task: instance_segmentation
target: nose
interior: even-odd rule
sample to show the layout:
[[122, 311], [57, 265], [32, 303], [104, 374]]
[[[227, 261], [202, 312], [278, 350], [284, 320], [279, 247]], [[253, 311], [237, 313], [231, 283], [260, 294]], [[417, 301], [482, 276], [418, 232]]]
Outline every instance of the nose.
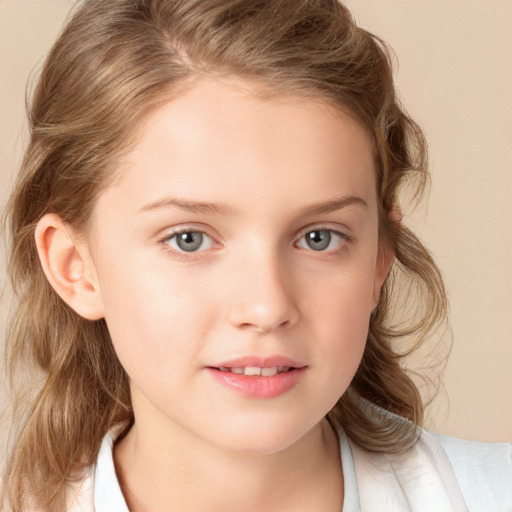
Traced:
[[263, 257], [254, 262], [254, 258], [250, 261], [240, 262], [230, 275], [231, 295], [228, 315], [230, 323], [238, 329], [250, 330], [261, 333], [265, 333], [284, 328], [288, 328], [296, 324], [299, 319], [299, 310], [295, 301], [292, 278], [277, 257]]

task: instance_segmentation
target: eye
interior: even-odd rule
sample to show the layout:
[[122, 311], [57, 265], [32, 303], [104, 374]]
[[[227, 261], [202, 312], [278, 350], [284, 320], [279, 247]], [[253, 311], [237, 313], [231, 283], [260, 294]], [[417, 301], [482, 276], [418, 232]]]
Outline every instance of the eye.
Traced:
[[322, 251], [334, 250], [340, 247], [348, 238], [348, 237], [336, 231], [328, 229], [315, 229], [302, 236], [297, 244], [298, 247], [308, 249], [319, 252]]
[[211, 248], [213, 245], [213, 240], [209, 236], [202, 232], [196, 231], [183, 231], [174, 234], [168, 237], [164, 241], [164, 243], [173, 249], [180, 252], [199, 252]]

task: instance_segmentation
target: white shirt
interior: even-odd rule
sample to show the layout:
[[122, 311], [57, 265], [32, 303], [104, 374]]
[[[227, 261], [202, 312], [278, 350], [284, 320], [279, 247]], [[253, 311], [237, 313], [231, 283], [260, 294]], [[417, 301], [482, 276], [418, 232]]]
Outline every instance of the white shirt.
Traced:
[[[340, 431], [340, 448], [344, 482], [344, 502], [341, 512], [512, 512], [512, 443], [478, 443], [432, 434], [423, 430], [416, 445], [404, 456], [394, 456], [367, 452], [350, 441], [344, 434]], [[89, 477], [83, 483], [75, 497], [70, 503], [70, 512], [129, 512], [118, 482], [113, 461], [113, 443], [116, 436], [110, 432], [103, 441], [96, 464]]]

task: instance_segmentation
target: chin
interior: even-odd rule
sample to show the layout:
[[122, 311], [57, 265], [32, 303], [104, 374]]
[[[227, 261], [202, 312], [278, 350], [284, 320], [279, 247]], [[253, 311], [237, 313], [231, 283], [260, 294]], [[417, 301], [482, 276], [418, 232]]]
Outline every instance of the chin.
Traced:
[[[309, 426], [300, 428], [298, 424], [286, 425], [280, 425], [271, 419], [264, 422], [255, 422], [249, 425], [242, 426], [238, 426], [234, 428], [222, 428], [217, 437], [216, 444], [226, 451], [242, 455], [273, 455], [285, 450], [299, 441], [309, 432], [313, 429]], [[210, 435], [215, 432], [210, 431]]]

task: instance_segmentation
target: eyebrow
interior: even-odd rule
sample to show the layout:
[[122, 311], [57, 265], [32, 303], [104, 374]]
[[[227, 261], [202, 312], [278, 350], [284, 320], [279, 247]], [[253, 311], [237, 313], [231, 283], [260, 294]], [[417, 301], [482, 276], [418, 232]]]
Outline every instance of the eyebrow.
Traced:
[[212, 214], [221, 215], [226, 215], [235, 213], [235, 210], [227, 205], [220, 203], [214, 203], [195, 201], [186, 199], [170, 197], [165, 197], [145, 206], [139, 210], [139, 213], [150, 211], [158, 209], [177, 208], [192, 213]]
[[359, 205], [364, 207], [368, 207], [367, 203], [362, 197], [358, 196], [351, 196], [344, 196], [325, 202], [320, 203], [306, 208], [304, 213], [307, 215], [324, 214], [331, 213], [352, 205]]
[[[222, 203], [215, 203], [196, 201], [181, 198], [169, 197], [165, 197], [144, 206], [140, 209], [139, 213], [160, 209], [177, 208], [191, 213], [225, 215], [232, 215], [236, 213], [236, 209]], [[337, 211], [351, 205], [360, 205], [364, 207], [368, 206], [365, 200], [359, 196], [343, 196], [329, 201], [320, 203], [308, 207], [302, 212], [306, 215], [326, 214]]]

